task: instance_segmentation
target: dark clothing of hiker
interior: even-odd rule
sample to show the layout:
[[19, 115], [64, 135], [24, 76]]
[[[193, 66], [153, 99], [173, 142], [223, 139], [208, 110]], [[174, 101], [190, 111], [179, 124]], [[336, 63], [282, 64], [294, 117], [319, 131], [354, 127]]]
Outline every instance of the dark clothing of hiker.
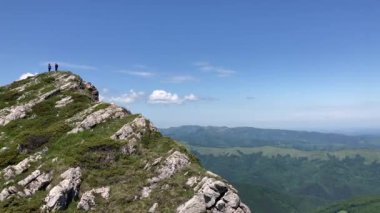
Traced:
[[58, 64], [55, 64], [55, 71], [58, 71]]
[[51, 66], [50, 62], [48, 65], [48, 71], [50, 72], [52, 67]]

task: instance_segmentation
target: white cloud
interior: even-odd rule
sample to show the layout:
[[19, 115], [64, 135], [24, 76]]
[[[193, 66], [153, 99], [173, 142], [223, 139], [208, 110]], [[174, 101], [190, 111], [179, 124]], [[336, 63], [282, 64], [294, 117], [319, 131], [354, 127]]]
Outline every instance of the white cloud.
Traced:
[[147, 78], [152, 77], [156, 74], [155, 73], [147, 71], [135, 70], [123, 70], [118, 72], [123, 73], [124, 73], [129, 75], [141, 77]]
[[223, 68], [224, 67], [215, 66], [207, 62], [199, 62], [195, 63], [195, 66], [199, 68], [201, 71], [214, 73], [219, 77], [227, 77], [232, 75], [236, 73], [236, 71], [235, 70]]
[[158, 103], [165, 104], [181, 104], [186, 101], [195, 101], [199, 99], [193, 94], [187, 95], [182, 98], [176, 94], [175, 93], [171, 93], [164, 90], [154, 90], [150, 95], [148, 101], [149, 103], [156, 104], [160, 104]]
[[109, 91], [109, 89], [107, 88], [103, 88], [101, 91], [104, 93], [108, 93]]
[[59, 70], [73, 69], [86, 70], [97, 70], [97, 68], [92, 66], [80, 64], [75, 64], [66, 62], [58, 61], [46, 61], [48, 62], [43, 62], [42, 61], [41, 66], [47, 66], [48, 63], [52, 64], [53, 68], [54, 66], [54, 65], [56, 62], [59, 66]]
[[39, 73], [33, 73], [35, 74], [28, 72], [27, 73], [23, 73], [19, 78], [19, 80], [23, 80], [29, 77], [31, 77], [36, 75]]
[[184, 100], [191, 101], [197, 101], [198, 99], [198, 97], [193, 94], [191, 94], [186, 96], [185, 95]]
[[192, 76], [188, 75], [181, 75], [179, 76], [173, 76], [169, 78], [166, 82], [173, 83], [180, 83], [192, 81], [196, 81], [197, 79]]
[[128, 104], [133, 103], [139, 99], [140, 98], [144, 96], [144, 92], [140, 91], [137, 91], [131, 90], [127, 93], [123, 94], [122, 95], [108, 98], [104, 98], [103, 96], [103, 99], [115, 102]]

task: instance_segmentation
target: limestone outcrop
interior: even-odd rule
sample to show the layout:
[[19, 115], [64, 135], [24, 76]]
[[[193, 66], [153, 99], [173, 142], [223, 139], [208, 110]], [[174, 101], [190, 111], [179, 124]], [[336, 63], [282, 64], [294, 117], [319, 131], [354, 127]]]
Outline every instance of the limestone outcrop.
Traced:
[[68, 104], [73, 102], [73, 100], [71, 96], [68, 96], [61, 99], [62, 100], [57, 101], [55, 106], [56, 108], [60, 108], [66, 106]]
[[98, 124], [102, 123], [110, 119], [122, 118], [130, 114], [130, 112], [123, 108], [119, 107], [115, 105], [111, 105], [105, 109], [101, 109], [92, 113], [89, 115], [73, 129], [68, 133], [76, 133], [81, 132], [85, 130], [90, 129]]
[[70, 168], [60, 175], [63, 180], [57, 185], [52, 188], [47, 195], [44, 200], [44, 205], [40, 208], [44, 211], [50, 211], [61, 210], [65, 209], [68, 204], [70, 203], [73, 198], [77, 197], [79, 193], [79, 189], [81, 182], [81, 170], [79, 166], [75, 168]]
[[0, 110], [0, 126], [3, 126], [14, 120], [21, 119], [26, 117], [28, 112], [32, 111], [32, 109], [36, 104], [40, 103], [45, 100], [52, 96], [57, 94], [60, 90], [58, 89], [54, 89], [44, 94], [37, 98], [32, 100], [28, 103], [10, 107]]
[[103, 199], [108, 200], [110, 195], [110, 187], [100, 187], [102, 188], [98, 188], [90, 190], [84, 193], [81, 197], [80, 201], [77, 206], [78, 209], [81, 209], [87, 211], [92, 210], [94, 209], [96, 205], [95, 200], [95, 195], [100, 195]]
[[41, 172], [40, 170], [35, 170], [35, 171], [22, 180], [21, 180], [17, 183], [19, 187], [13, 186], [11, 186], [3, 189], [0, 193], [0, 201], [3, 201], [13, 196], [22, 197], [27, 197], [31, 196], [37, 192], [39, 190], [43, 189], [51, 182], [52, 178], [52, 174], [50, 173]]
[[[224, 213], [251, 213], [250, 209], [244, 204], [240, 200], [239, 196], [237, 194], [237, 190], [223, 182], [210, 177], [205, 177], [193, 188], [196, 193], [191, 199], [177, 208], [177, 213], [199, 213], [203, 212]], [[195, 182], [200, 178], [197, 177], [192, 177], [188, 179], [187, 185], [193, 186]]]
[[1, 172], [2, 175], [5, 180], [8, 180], [14, 177], [15, 176], [20, 174], [26, 171], [31, 165], [31, 163], [35, 162], [41, 159], [42, 157], [42, 153], [44, 152], [38, 152], [26, 158], [17, 164], [15, 165], [11, 165], [3, 169]]
[[126, 124], [113, 135], [111, 137], [112, 139], [117, 140], [140, 141], [143, 136], [145, 133], [150, 132], [155, 132], [159, 131], [157, 129], [151, 122], [141, 115], [140, 115], [132, 121]]
[[[157, 176], [151, 178], [147, 180], [148, 184], [148, 185], [143, 188], [141, 192], [141, 198], [144, 198], [149, 197], [150, 194], [153, 189], [156, 188], [158, 182], [170, 177], [191, 163], [187, 155], [184, 154], [178, 151], [174, 151], [168, 156], [160, 167], [156, 170]], [[157, 160], [157, 158], [153, 164], [158, 164], [158, 162], [162, 160], [161, 159]]]

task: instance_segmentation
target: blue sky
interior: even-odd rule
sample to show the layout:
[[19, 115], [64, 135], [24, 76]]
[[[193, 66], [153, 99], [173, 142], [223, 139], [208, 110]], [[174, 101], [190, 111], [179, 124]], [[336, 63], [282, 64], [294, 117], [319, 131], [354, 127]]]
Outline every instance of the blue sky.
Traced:
[[336, 131], [352, 129], [377, 129], [380, 125], [380, 3], [376, 0], [264, 0], [260, 1], [202, 0], [182, 1], [174, 0], [148, 1], [144, 0], [134, 1], [67, 0], [63, 1], [39, 0], [3, 0], [0, 9], [0, 84], [4, 85], [18, 78], [24, 73], [42, 73], [46, 68], [46, 62], [58, 61], [62, 69], [74, 71], [98, 87], [104, 100], [118, 103], [136, 112], [142, 113], [148, 117], [159, 127], [165, 127], [189, 124], [229, 126], [250, 126], [270, 128]]

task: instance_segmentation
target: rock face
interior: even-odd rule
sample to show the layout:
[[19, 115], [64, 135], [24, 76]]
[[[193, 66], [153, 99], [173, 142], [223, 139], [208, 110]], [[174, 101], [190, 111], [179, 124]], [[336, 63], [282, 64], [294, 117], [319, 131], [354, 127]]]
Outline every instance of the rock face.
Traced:
[[[162, 166], [155, 171], [158, 175], [154, 177], [147, 180], [148, 184], [148, 186], [146, 186], [142, 189], [141, 193], [141, 197], [144, 198], [149, 197], [150, 193], [151, 193], [152, 189], [156, 188], [158, 182], [159, 182], [170, 177], [191, 163], [188, 157], [184, 154], [178, 151], [175, 151], [169, 155], [165, 160]], [[154, 161], [152, 165], [157, 165], [161, 160], [161, 158], [159, 158]], [[146, 166], [147, 169], [150, 166]]]
[[36, 170], [33, 172], [28, 176], [22, 180], [18, 182], [19, 187], [11, 186], [2, 190], [0, 194], [0, 201], [2, 201], [9, 198], [13, 196], [22, 197], [27, 197], [31, 196], [37, 192], [39, 190], [43, 189], [51, 182], [52, 178], [52, 177], [51, 173], [46, 173], [40, 171], [40, 170]]
[[[250, 209], [244, 204], [241, 202], [236, 190], [232, 187], [221, 181], [208, 177], [204, 177], [198, 184], [194, 189], [196, 193], [191, 199], [177, 208], [177, 213], [199, 213], [204, 212], [227, 213], [251, 213]], [[196, 177], [191, 177], [188, 181], [189, 185], [193, 185], [198, 178]]]
[[72, 130], [68, 133], [76, 133], [81, 132], [85, 130], [90, 129], [96, 125], [104, 122], [107, 120], [111, 119], [122, 118], [130, 114], [130, 112], [123, 108], [119, 107], [115, 105], [111, 105], [105, 109], [101, 109], [92, 113], [89, 115]]
[[145, 118], [140, 115], [132, 121], [126, 124], [119, 130], [113, 135], [111, 137], [112, 139], [117, 140], [141, 140], [142, 136], [149, 131], [152, 132], [156, 132], [158, 131], [156, 127], [149, 121]]
[[74, 101], [73, 100], [71, 96], [70, 96], [63, 98], [59, 101], [57, 101], [55, 106], [56, 108], [60, 108], [65, 106], [70, 103]]
[[140, 115], [130, 122], [127, 123], [114, 134], [111, 137], [111, 139], [116, 140], [120, 140], [127, 141], [127, 144], [123, 145], [121, 148], [121, 152], [124, 154], [128, 155], [135, 154], [137, 151], [137, 145], [145, 134], [154, 132], [158, 132], [157, 128], [148, 120], [144, 117]]
[[24, 172], [25, 171], [29, 168], [31, 163], [41, 159], [42, 157], [42, 152], [38, 152], [33, 155], [30, 156], [18, 163], [19, 164], [9, 166], [2, 170], [1, 174], [3, 175], [4, 179], [8, 180], [9, 179]]
[[61, 90], [57, 89], [53, 89], [52, 91], [48, 92], [33, 100], [25, 104], [14, 106], [0, 110], [0, 126], [3, 126], [14, 120], [21, 119], [26, 117], [28, 112], [30, 112], [35, 105], [42, 102], [43, 101], [56, 94]]
[[1, 191], [0, 194], [0, 201], [4, 201], [4, 200], [9, 198], [14, 195], [18, 192], [17, 188], [15, 186], [11, 186], [11, 187], [6, 188]]
[[39, 190], [46, 188], [46, 187], [52, 180], [52, 173], [46, 173], [42, 172], [39, 170], [35, 170], [32, 174], [28, 176], [24, 179], [18, 182], [18, 186], [19, 185], [24, 187], [24, 190], [19, 192], [19, 195], [23, 197], [24, 196], [30, 196], [32, 195]]
[[100, 187], [102, 188], [93, 189], [84, 193], [81, 198], [80, 201], [77, 206], [78, 209], [81, 209], [86, 211], [93, 210], [96, 205], [95, 200], [95, 194], [98, 194], [103, 198], [107, 200], [109, 199], [110, 193], [110, 188], [108, 187]]
[[49, 192], [47, 196], [44, 200], [44, 204], [41, 208], [42, 210], [47, 211], [63, 210], [73, 198], [77, 197], [79, 193], [79, 189], [81, 181], [81, 171], [80, 166], [76, 168], [71, 168], [64, 172], [60, 176], [63, 180], [57, 185], [52, 188]]
[[94, 101], [99, 101], [99, 92], [95, 86], [94, 86], [89, 82], [85, 82], [84, 85], [85, 88], [91, 92], [93, 102]]

